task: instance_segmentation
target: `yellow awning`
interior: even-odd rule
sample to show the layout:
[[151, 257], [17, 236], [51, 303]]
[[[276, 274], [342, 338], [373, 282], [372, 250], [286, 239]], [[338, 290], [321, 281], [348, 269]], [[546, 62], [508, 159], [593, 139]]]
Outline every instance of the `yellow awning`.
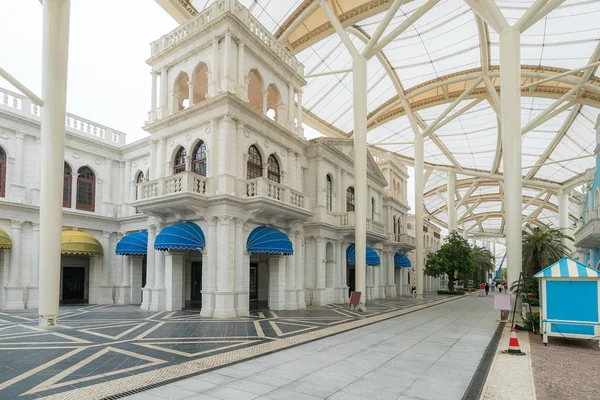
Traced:
[[79, 255], [103, 255], [103, 249], [100, 243], [91, 235], [85, 232], [69, 230], [62, 230], [61, 251], [62, 254]]
[[0, 229], [0, 249], [10, 249], [12, 246], [11, 240], [8, 234], [1, 228]]

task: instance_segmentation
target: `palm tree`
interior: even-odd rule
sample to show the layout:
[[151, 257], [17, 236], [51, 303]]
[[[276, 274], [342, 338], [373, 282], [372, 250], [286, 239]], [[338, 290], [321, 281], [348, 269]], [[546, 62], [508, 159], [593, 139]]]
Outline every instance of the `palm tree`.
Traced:
[[478, 282], [483, 282], [487, 281], [486, 276], [487, 273], [494, 270], [495, 266], [493, 262], [493, 255], [488, 249], [480, 247], [474, 246], [471, 250], [471, 257], [474, 267], [473, 272], [475, 284]]
[[568, 248], [562, 243], [561, 239], [566, 238], [572, 241], [572, 238], [563, 234], [560, 230], [551, 228], [547, 226], [539, 227], [533, 227], [528, 226], [522, 233], [522, 251], [523, 271], [526, 276], [531, 276], [555, 262], [561, 259], [569, 254]]

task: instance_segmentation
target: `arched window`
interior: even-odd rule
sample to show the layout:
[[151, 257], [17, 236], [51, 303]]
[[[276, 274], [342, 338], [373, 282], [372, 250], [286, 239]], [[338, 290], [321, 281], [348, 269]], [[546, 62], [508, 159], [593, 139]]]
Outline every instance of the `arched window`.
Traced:
[[371, 202], [371, 219], [374, 220], [375, 220], [375, 201], [374, 197], [372, 197]]
[[0, 149], [0, 197], [4, 197], [5, 195], [6, 169], [6, 155], [5, 151], [1, 148]]
[[206, 146], [204, 142], [200, 141], [195, 147], [193, 151], [192, 158], [192, 171], [197, 174], [204, 176], [206, 176]]
[[248, 98], [250, 106], [256, 110], [261, 113], [263, 112], [263, 97], [264, 87], [263, 80], [260, 74], [256, 69], [251, 69], [248, 74]]
[[173, 112], [177, 112], [186, 108], [190, 106], [189, 93], [189, 77], [187, 73], [181, 71], [175, 80], [173, 90]]
[[268, 179], [274, 181], [280, 184], [281, 176], [279, 164], [275, 156], [271, 155], [268, 158]]
[[349, 187], [346, 192], [346, 206], [347, 212], [354, 211], [355, 209], [355, 196], [354, 189], [353, 187]]
[[180, 146], [175, 156], [173, 164], [173, 168], [174, 174], [177, 174], [185, 171], [186, 169], [185, 160], [186, 162], [186, 155], [187, 155], [184, 147]]
[[399, 233], [397, 231], [397, 223], [396, 216], [393, 216], [393, 233], [395, 234]]
[[326, 210], [330, 212], [332, 211], [332, 189], [333, 187], [331, 175], [327, 174], [326, 179]]
[[68, 163], [64, 162], [64, 170], [63, 193], [63, 207], [67, 208], [71, 208], [71, 203], [72, 181], [72, 170]]
[[140, 171], [137, 175], [136, 178], [136, 185], [135, 196], [135, 200], [138, 200], [139, 196], [139, 192], [141, 189], [141, 184], [142, 184], [144, 180], [144, 176], [143, 172]]
[[78, 170], [77, 189], [77, 201], [76, 208], [81, 210], [94, 211], [95, 205], [95, 175], [89, 167], [84, 166]]
[[260, 153], [256, 146], [252, 145], [248, 150], [247, 173], [247, 179], [253, 179], [262, 176], [262, 158]]

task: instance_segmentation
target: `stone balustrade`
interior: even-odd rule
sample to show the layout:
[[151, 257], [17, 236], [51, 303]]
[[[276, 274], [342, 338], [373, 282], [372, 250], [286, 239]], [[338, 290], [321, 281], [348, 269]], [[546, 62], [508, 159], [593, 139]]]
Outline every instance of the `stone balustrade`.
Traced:
[[222, 15], [229, 12], [236, 16], [241, 22], [247, 26], [249, 30], [281, 59], [285, 63], [297, 73], [303, 76], [303, 66], [256, 18], [252, 16], [250, 12], [236, 0], [219, 0], [214, 2], [204, 10], [182, 25], [151, 43], [151, 56], [155, 56], [162, 52], [175, 46], [188, 37], [197, 32], [201, 32], [204, 26], [215, 20]]
[[[326, 222], [332, 223], [331, 224], [343, 227], [355, 227], [355, 212], [344, 212], [340, 213], [326, 212]], [[384, 233], [385, 229], [384, 224], [378, 221], [367, 218], [367, 230], [378, 233]]]
[[189, 192], [206, 195], [207, 178], [203, 176], [187, 171], [170, 176], [161, 178], [141, 183], [140, 196], [139, 200], [145, 200], [167, 195]]
[[413, 246], [415, 245], [415, 239], [414, 237], [407, 234], [398, 234], [390, 233], [389, 236], [391, 242], [398, 243], [409, 244]]
[[[66, 124], [65, 129], [70, 132], [94, 137], [96, 139], [117, 146], [125, 145], [126, 138], [126, 134], [109, 127], [91, 121], [73, 114], [67, 113], [65, 122]], [[41, 122], [41, 109], [38, 105], [33, 103], [28, 97], [11, 91], [6, 89], [0, 88], [0, 109], [4, 108], [13, 113], [18, 113], [35, 120]]]
[[266, 197], [302, 208], [306, 208], [307, 203], [304, 194], [264, 177], [259, 177], [247, 181], [246, 186], [246, 193], [248, 197]]

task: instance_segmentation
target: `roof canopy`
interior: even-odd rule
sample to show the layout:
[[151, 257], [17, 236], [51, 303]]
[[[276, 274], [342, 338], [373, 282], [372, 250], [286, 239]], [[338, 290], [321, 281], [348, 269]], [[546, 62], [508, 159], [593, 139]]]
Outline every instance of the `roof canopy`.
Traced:
[[[366, 246], [366, 265], [373, 266], [378, 266], [381, 264], [379, 255], [377, 253], [373, 248]], [[356, 263], [355, 245], [352, 243], [347, 247], [346, 253], [347, 261], [349, 265], [355, 265]]]
[[147, 255], [148, 236], [148, 232], [135, 232], [130, 234], [123, 237], [117, 244], [115, 253], [118, 255]]
[[[414, 136], [400, 97], [405, 97], [422, 131], [427, 131], [424, 148], [426, 173], [425, 210], [431, 220], [445, 226], [448, 218], [443, 198], [447, 198], [446, 175], [449, 170], [457, 172], [456, 194], [458, 225], [477, 237], [501, 237], [504, 233], [502, 146], [498, 119], [499, 63], [499, 35], [463, 1], [389, 0], [327, 0], [358, 52], [363, 51], [390, 8], [395, 7], [391, 21], [380, 37], [384, 38], [394, 30], [403, 30], [400, 34], [383, 45], [368, 63], [368, 141], [373, 152], [391, 152], [410, 166], [413, 162]], [[521, 111], [522, 129], [523, 215], [526, 222], [558, 226], [558, 190], [565, 186], [570, 189], [584, 182], [586, 170], [594, 167], [595, 126], [600, 110], [600, 77], [596, 63], [600, 60], [600, 26], [597, 22], [600, 11], [599, 1], [570, 0], [545, 4], [551, 11], [540, 19], [529, 13], [528, 29], [521, 35]], [[328, 136], [351, 137], [354, 126], [353, 105], [352, 59], [317, 0], [290, 1], [238, 0], [304, 64], [307, 85], [303, 90], [306, 124]], [[516, 23], [533, 5], [533, 0], [495, 2], [510, 24]], [[187, 3], [170, 0], [172, 4], [180, 3], [181, 13], [189, 18], [200, 13], [216, 0], [193, 0]], [[576, 192], [571, 196], [570, 221], [577, 222], [579, 200]]]
[[568, 257], [566, 257], [556, 262], [534, 275], [537, 278], [600, 278], [600, 271], [595, 270], [584, 265]]
[[160, 233], [156, 236], [154, 247], [157, 250], [165, 251], [180, 250], [192, 250], [201, 251], [205, 245], [205, 237], [201, 228], [196, 224], [192, 222], [181, 222], [163, 228]]
[[94, 256], [103, 255], [103, 249], [101, 245], [95, 237], [88, 233], [81, 231], [67, 230], [63, 230], [61, 234], [61, 253], [68, 255], [83, 255]]
[[266, 253], [288, 255], [293, 255], [293, 246], [287, 235], [275, 228], [263, 226], [259, 226], [252, 231], [248, 237], [247, 242], [247, 249], [249, 253]]

